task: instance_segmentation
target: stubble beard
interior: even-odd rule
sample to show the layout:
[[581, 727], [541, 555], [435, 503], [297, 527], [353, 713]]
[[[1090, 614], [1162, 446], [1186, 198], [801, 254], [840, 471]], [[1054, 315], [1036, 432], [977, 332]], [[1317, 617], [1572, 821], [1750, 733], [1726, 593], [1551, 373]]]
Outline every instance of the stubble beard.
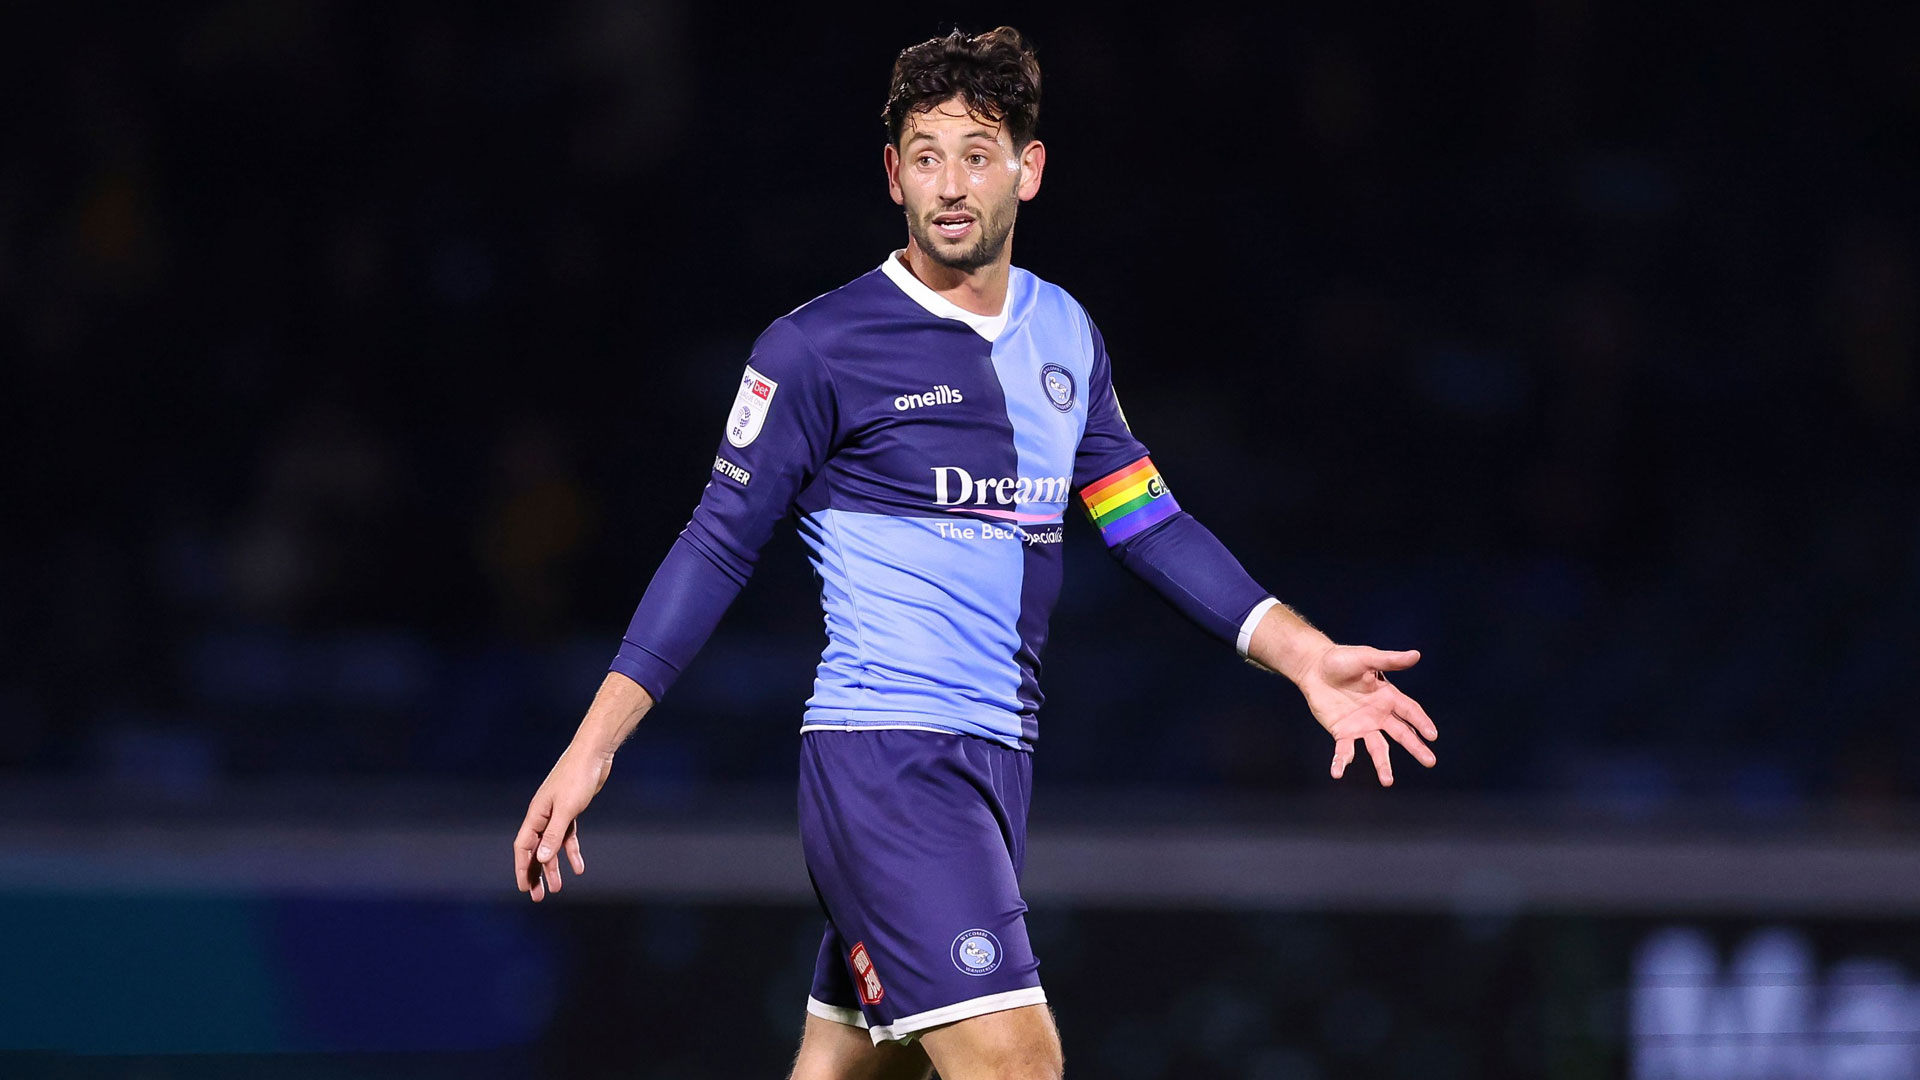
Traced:
[[907, 216], [910, 233], [921, 251], [937, 264], [956, 271], [970, 272], [992, 264], [1001, 256], [1010, 237], [1017, 214], [1018, 199], [1014, 198], [996, 212], [976, 214], [976, 236], [972, 244], [957, 251], [938, 236], [928, 218], [908, 212]]

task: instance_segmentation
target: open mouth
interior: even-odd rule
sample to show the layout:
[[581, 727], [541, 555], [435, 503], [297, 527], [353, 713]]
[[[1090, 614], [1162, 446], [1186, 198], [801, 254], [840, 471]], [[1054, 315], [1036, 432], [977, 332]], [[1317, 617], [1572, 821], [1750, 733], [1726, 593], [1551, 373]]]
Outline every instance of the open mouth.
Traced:
[[936, 215], [932, 220], [935, 231], [943, 238], [953, 240], [965, 237], [976, 222], [973, 216], [962, 212], [949, 212]]

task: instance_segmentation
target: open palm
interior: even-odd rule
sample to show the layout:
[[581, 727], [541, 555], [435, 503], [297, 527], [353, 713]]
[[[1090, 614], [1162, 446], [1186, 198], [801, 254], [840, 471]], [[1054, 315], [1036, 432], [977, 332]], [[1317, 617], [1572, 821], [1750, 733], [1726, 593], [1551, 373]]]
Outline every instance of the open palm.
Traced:
[[1422, 707], [1387, 680], [1386, 672], [1410, 669], [1421, 657], [1417, 650], [1391, 652], [1364, 646], [1332, 646], [1308, 667], [1298, 685], [1316, 719], [1336, 742], [1330, 773], [1338, 780], [1355, 757], [1358, 743], [1364, 740], [1382, 786], [1391, 786], [1393, 778], [1387, 739], [1392, 738], [1425, 767], [1433, 767], [1438, 760], [1426, 743], [1437, 739], [1437, 729]]

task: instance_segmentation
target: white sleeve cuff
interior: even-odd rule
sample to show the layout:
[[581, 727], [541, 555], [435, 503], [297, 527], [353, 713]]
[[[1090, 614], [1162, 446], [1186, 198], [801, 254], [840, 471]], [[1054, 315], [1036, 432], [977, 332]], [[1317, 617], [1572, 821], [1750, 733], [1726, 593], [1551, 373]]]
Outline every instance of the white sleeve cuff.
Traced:
[[1236, 648], [1241, 658], [1247, 658], [1254, 632], [1267, 612], [1280, 603], [1276, 598], [1268, 597], [1255, 605], [1241, 625], [1236, 638]]

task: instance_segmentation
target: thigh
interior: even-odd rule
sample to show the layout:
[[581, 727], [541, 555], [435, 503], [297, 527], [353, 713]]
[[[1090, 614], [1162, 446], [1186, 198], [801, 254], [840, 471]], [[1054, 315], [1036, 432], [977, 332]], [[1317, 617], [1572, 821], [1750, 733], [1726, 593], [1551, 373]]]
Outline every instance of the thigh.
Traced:
[[1046, 1005], [1033, 1005], [976, 1016], [924, 1032], [919, 1041], [942, 1080], [1058, 1080], [1062, 1073], [1062, 1049], [1052, 1016]]
[[927, 1056], [919, 1047], [890, 1042], [874, 1045], [865, 1029], [809, 1015], [790, 1080], [927, 1080], [930, 1068]]

